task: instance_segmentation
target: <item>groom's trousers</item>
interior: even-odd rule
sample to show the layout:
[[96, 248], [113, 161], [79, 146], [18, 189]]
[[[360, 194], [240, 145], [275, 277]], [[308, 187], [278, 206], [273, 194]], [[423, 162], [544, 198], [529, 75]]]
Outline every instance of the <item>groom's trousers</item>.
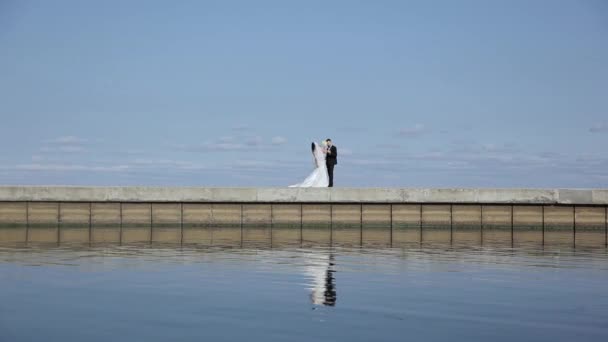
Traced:
[[335, 164], [331, 164], [329, 163], [328, 162], [327, 167], [329, 179], [329, 183], [328, 187], [333, 187], [333, 182], [334, 170]]

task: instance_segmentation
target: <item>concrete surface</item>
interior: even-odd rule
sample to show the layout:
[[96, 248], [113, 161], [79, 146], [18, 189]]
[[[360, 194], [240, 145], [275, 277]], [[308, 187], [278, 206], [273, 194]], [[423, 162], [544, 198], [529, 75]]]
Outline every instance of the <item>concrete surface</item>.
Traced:
[[172, 202], [235, 203], [433, 203], [512, 204], [559, 204], [604, 205], [608, 204], [608, 189], [474, 189], [422, 189], [412, 188], [406, 189], [390, 188], [221, 188], [183, 187], [91, 187], [69, 186], [0, 186], [0, 201], [65, 202]]

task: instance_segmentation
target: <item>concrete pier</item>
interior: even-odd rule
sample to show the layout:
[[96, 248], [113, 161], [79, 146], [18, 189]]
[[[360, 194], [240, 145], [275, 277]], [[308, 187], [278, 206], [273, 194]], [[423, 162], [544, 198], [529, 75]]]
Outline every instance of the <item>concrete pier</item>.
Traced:
[[450, 243], [472, 245], [518, 245], [533, 244], [596, 247], [605, 247], [608, 241], [608, 189], [439, 189], [253, 188], [95, 187], [58, 187], [0, 186], [0, 242], [107, 243], [193, 243], [209, 245], [293, 244], [300, 245], [398, 245], [428, 243]]
[[407, 189], [389, 188], [221, 188], [183, 187], [90, 187], [68, 186], [0, 186], [0, 201], [112, 202], [170, 202], [245, 203], [412, 203], [464, 203], [485, 204], [500, 203], [523, 204], [563, 204], [586, 205], [608, 205], [608, 189], [507, 189], [471, 188], [423, 189], [413, 188]]

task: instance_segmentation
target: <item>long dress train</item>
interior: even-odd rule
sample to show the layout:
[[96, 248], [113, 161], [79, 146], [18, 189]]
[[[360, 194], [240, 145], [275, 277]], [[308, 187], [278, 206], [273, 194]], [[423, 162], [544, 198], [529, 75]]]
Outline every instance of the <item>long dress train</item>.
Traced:
[[303, 182], [289, 186], [292, 187], [328, 187], [329, 183], [329, 178], [325, 158], [325, 154], [318, 144], [314, 142], [315, 148], [313, 154], [314, 159], [316, 168], [312, 172]]

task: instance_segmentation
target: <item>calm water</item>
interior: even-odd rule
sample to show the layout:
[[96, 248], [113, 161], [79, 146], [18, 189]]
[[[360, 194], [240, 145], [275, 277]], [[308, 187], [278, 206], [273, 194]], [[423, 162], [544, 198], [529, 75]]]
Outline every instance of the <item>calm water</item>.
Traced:
[[575, 250], [464, 248], [444, 247], [397, 249], [270, 249], [262, 250], [149, 246], [137, 247], [6, 247], [0, 247], [0, 341], [287, 341], [472, 341], [512, 341], [523, 340], [546, 341], [604, 341], [608, 339], [608, 255], [605, 249], [585, 251]]

